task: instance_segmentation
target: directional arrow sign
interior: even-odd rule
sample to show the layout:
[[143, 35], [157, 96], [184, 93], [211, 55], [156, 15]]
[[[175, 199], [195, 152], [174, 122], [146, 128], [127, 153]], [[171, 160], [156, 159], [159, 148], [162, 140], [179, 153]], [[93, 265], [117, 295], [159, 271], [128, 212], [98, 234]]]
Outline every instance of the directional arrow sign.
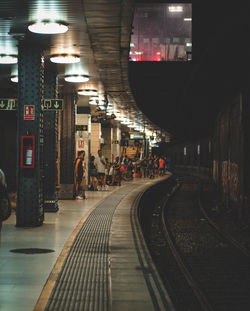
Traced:
[[[62, 110], [63, 108], [63, 99], [43, 99], [41, 102], [41, 106], [42, 110]], [[17, 99], [10, 99], [2, 98], [4, 99], [0, 99], [0, 110], [16, 110], [17, 108], [17, 103], [18, 105]]]
[[0, 99], [0, 110], [16, 110], [17, 108], [17, 99]]
[[62, 110], [63, 108], [63, 99], [43, 99], [42, 102], [42, 109], [47, 111], [48, 110]]

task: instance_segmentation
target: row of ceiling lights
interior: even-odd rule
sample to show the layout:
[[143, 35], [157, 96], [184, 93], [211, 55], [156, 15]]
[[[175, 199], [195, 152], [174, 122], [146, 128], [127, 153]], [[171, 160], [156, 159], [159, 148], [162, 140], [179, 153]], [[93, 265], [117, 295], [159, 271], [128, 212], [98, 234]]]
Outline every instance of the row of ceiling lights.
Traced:
[[[68, 29], [67, 23], [57, 22], [52, 22], [44, 20], [45, 21], [37, 22], [33, 23], [28, 26], [29, 31], [40, 34], [56, 34], [65, 33]], [[54, 54], [50, 56], [50, 61], [54, 63], [67, 64], [80, 63], [80, 56], [76, 54]], [[87, 82], [90, 76], [77, 74], [71, 75], [65, 75], [65, 81], [69, 82], [80, 83]], [[9, 54], [0, 54], [0, 64], [15, 64], [19, 61], [17, 55]], [[18, 82], [18, 76], [11, 76], [11, 81]]]
[[[97, 105], [102, 110], [107, 110], [107, 115], [114, 115], [116, 120], [129, 127], [144, 133], [145, 129], [137, 123], [133, 122], [127, 117], [123, 116], [117, 111], [112, 107], [112, 104], [106, 104], [104, 100], [98, 95], [98, 91], [94, 89], [86, 89], [84, 90], [78, 90], [79, 95], [91, 96], [89, 103], [91, 105]], [[54, 34], [65, 33], [68, 29], [67, 24], [60, 22], [59, 23], [46, 21], [42, 21], [33, 23], [28, 26], [29, 31], [40, 34]], [[63, 64], [76, 63], [80, 63], [80, 56], [76, 54], [54, 54], [49, 57], [51, 62]], [[65, 75], [64, 77], [65, 81], [69, 82], [78, 83], [83, 83], [89, 80], [89, 75], [72, 74], [74, 75]], [[17, 55], [0, 54], [0, 64], [15, 64], [19, 61]], [[10, 77], [12, 82], [18, 82], [18, 75], [14, 75]], [[148, 134], [152, 134], [153, 133], [147, 130]]]
[[[68, 28], [67, 23], [57, 22], [42, 21], [33, 23], [28, 26], [29, 31], [39, 34], [59, 34], [67, 32]], [[62, 54], [54, 54], [50, 56], [50, 61], [54, 63], [63, 64], [72, 64], [80, 62], [80, 56], [76, 54], [68, 54], [64, 53]], [[64, 77], [65, 81], [75, 83], [83, 83], [89, 81], [89, 76], [81, 74], [72, 74], [70, 75], [65, 75]], [[0, 64], [15, 64], [19, 61], [17, 55], [7, 54], [0, 54]], [[87, 95], [85, 96], [97, 95], [97, 90], [91, 90], [88, 89], [84, 90], [78, 90], [78, 95]], [[18, 81], [18, 75], [11, 75], [11, 81], [17, 83]], [[90, 103], [94, 104], [93, 101]]]

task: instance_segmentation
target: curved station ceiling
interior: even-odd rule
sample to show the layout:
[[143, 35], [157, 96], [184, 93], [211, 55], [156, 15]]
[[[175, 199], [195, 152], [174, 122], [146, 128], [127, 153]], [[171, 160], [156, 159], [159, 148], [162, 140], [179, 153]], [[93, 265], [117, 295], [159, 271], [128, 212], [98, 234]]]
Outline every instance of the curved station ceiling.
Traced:
[[[213, 1], [208, 2], [192, 1], [193, 20], [192, 25], [193, 56], [191, 62], [169, 62], [165, 61], [149, 62], [129, 61], [130, 42], [135, 5], [139, 3], [155, 3], [155, 1], [113, 0], [76, 0], [72, 1], [60, 0], [40, 0], [34, 1], [22, 0], [0, 0], [0, 54], [17, 55], [17, 45], [19, 40], [26, 40], [32, 44], [41, 44], [44, 49], [44, 58], [49, 68], [58, 72], [58, 94], [88, 90], [97, 90], [99, 102], [106, 98], [110, 103], [107, 115], [115, 113], [119, 120], [110, 122], [129, 121], [140, 130], [149, 129], [162, 134], [172, 139], [189, 139], [196, 136], [209, 134], [213, 129], [213, 123], [221, 107], [247, 83], [248, 68], [245, 64], [248, 51], [246, 43], [249, 31], [249, 21], [246, 3], [241, 2], [224, 4]], [[0, 86], [1, 98], [14, 96], [17, 92], [17, 85], [9, 79], [17, 73], [17, 65], [0, 65]], [[49, 35], [34, 34], [27, 29], [32, 22], [52, 20], [67, 24], [69, 30], [64, 33]], [[102, 107], [97, 107], [94, 101], [89, 104], [90, 97], [78, 94], [78, 106], [90, 106], [92, 115], [103, 115]], [[51, 56], [57, 56], [62, 55], [74, 54], [80, 62], [72, 64], [55, 64], [50, 60]], [[82, 79], [90, 79], [86, 82], [71, 83], [64, 80], [71, 75], [83, 75]], [[169, 3], [165, 1], [158, 1], [162, 3]]]
[[[134, 1], [106, 0], [87, 0], [83, 1], [77, 0], [71, 1], [39, 0], [35, 1], [23, 0], [0, 1], [0, 63], [8, 54], [17, 57], [18, 44], [19, 40], [26, 40], [30, 45], [37, 44], [42, 45], [44, 58], [47, 68], [56, 71], [58, 75], [58, 94], [73, 92], [78, 94], [78, 106], [90, 106], [92, 115], [103, 115], [103, 108], [108, 115], [115, 114], [118, 121], [130, 126], [140, 131], [149, 131], [159, 132], [160, 128], [149, 120], [138, 107], [133, 97], [128, 79], [128, 62], [131, 31], [134, 7]], [[17, 79], [17, 64], [0, 64], [0, 85], [1, 98], [17, 95], [17, 85], [13, 80]], [[56, 22], [69, 29], [59, 34], [45, 34], [35, 33], [34, 23]], [[73, 63], [65, 63], [65, 58], [71, 54]], [[101, 102], [109, 103], [108, 107], [102, 107]], [[72, 83], [76, 79], [83, 82]], [[164, 137], [168, 134], [163, 132]]]

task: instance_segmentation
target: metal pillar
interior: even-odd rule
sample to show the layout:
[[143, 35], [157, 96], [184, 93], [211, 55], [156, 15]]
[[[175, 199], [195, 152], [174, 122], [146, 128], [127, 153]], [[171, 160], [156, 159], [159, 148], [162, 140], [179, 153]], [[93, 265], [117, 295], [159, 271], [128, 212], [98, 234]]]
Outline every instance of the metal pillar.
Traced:
[[249, 105], [250, 101], [250, 88], [248, 87], [244, 90], [242, 98], [242, 123], [244, 139], [243, 151], [241, 153], [241, 161], [243, 164], [241, 167], [240, 176], [242, 176], [241, 179], [241, 183], [243, 183], [244, 190], [242, 192], [244, 193], [244, 197], [243, 199], [244, 201], [242, 209], [242, 221], [246, 223], [250, 226], [250, 165], [249, 161], [250, 155], [250, 121], [249, 123], [250, 115], [250, 109]]
[[59, 199], [73, 199], [73, 181], [74, 171], [73, 167], [75, 158], [75, 119], [76, 99], [74, 94], [65, 94], [63, 98], [64, 100], [64, 108], [62, 112], [61, 128], [60, 155], [60, 182]]
[[[57, 181], [57, 147], [58, 113], [55, 111], [44, 111], [43, 116], [44, 114], [44, 212], [58, 212], [58, 201], [56, 189]], [[45, 65], [44, 82], [44, 98], [49, 99], [53, 99], [57, 97], [56, 90], [56, 73], [46, 71], [46, 67]]]
[[[21, 227], [32, 227], [41, 225], [44, 219], [43, 200], [43, 184], [42, 180], [43, 172], [42, 162], [43, 146], [43, 118], [41, 110], [41, 100], [43, 89], [43, 73], [44, 69], [41, 60], [41, 51], [39, 47], [35, 45], [31, 46], [26, 46], [25, 41], [20, 41], [18, 48], [18, 74], [19, 78], [18, 89], [18, 110], [17, 133], [17, 199], [16, 222], [16, 226]], [[21, 142], [24, 136], [33, 137], [34, 146], [33, 155], [33, 165], [29, 166], [23, 168], [23, 164], [20, 159], [25, 158], [25, 149]], [[30, 112], [30, 119], [27, 110]]]

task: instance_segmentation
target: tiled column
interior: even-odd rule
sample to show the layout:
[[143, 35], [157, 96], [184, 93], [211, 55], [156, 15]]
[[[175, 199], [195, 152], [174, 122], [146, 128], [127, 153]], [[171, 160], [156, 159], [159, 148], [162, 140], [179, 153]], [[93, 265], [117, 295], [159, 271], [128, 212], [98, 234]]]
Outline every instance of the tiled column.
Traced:
[[43, 184], [42, 180], [43, 172], [43, 115], [41, 109], [41, 100], [43, 93], [43, 83], [44, 67], [41, 58], [41, 48], [35, 45], [31, 46], [24, 41], [19, 43], [18, 50], [18, 75], [19, 79], [18, 88], [17, 133], [17, 199], [16, 222], [16, 227], [33, 227], [41, 225], [44, 219], [43, 196]]
[[76, 118], [76, 133], [75, 137], [76, 143], [76, 156], [78, 155], [78, 151], [80, 150], [84, 150], [85, 152], [85, 159], [84, 161], [86, 165], [86, 172], [85, 176], [88, 176], [88, 171], [89, 151], [89, 144], [90, 128], [91, 123], [89, 122], [91, 118], [91, 114], [83, 114], [78, 112], [80, 111], [77, 111]]
[[100, 142], [101, 138], [101, 124], [99, 123], [91, 123], [91, 136], [90, 151], [91, 155], [97, 156], [99, 150], [101, 146]]
[[[58, 113], [55, 111], [44, 111], [44, 186], [44, 212], [58, 212], [58, 201], [56, 189], [57, 181], [57, 164], [58, 146], [57, 142], [58, 136]], [[56, 73], [46, 70], [45, 66], [44, 83], [44, 98], [49, 99], [57, 98], [57, 82]]]
[[104, 144], [102, 148], [102, 151], [105, 158], [109, 158], [108, 159], [110, 162], [112, 159], [112, 149], [113, 133], [113, 129], [111, 128], [102, 128], [102, 136], [104, 139]]
[[120, 148], [121, 134], [121, 130], [118, 128], [113, 128], [113, 132], [112, 149], [112, 157], [114, 161], [115, 157], [119, 156], [120, 158]]
[[73, 94], [64, 94], [63, 98], [64, 100], [64, 107], [61, 116], [60, 142], [60, 152], [59, 156], [60, 170], [60, 187], [58, 195], [59, 199], [73, 199], [73, 182], [74, 172], [75, 150], [75, 118], [76, 100]]

